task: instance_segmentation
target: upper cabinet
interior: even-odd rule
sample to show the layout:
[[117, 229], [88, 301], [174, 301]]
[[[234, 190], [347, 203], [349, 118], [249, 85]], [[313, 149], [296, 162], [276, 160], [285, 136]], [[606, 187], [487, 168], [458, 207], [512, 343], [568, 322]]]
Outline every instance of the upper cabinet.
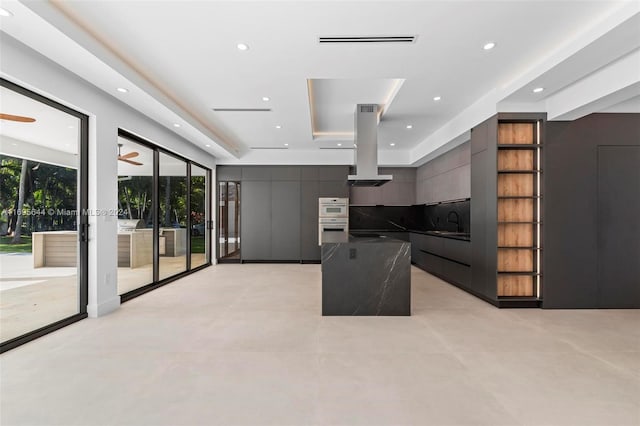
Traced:
[[373, 206], [371, 205], [406, 206], [416, 204], [416, 168], [379, 168], [379, 174], [389, 174], [393, 175], [393, 180], [379, 187], [349, 187], [349, 194], [350, 204], [353, 205]]

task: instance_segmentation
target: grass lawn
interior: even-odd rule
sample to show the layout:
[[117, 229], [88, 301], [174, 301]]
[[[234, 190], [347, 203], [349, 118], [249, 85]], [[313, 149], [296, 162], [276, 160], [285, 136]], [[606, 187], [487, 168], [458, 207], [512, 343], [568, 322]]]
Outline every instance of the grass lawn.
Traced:
[[12, 237], [1, 236], [0, 239], [0, 252], [5, 253], [31, 253], [32, 249], [32, 238], [29, 236], [21, 236], [22, 243], [18, 244], [11, 244]]
[[192, 249], [192, 253], [205, 253], [205, 237], [203, 236], [192, 236], [191, 239]]

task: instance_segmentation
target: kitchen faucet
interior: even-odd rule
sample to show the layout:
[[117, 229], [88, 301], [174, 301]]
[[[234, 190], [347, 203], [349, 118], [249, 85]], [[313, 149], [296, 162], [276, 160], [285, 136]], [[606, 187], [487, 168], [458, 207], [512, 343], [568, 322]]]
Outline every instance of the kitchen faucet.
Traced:
[[[454, 212], [453, 210], [448, 213], [447, 218], [447, 223], [452, 223], [456, 225], [456, 232], [462, 232], [461, 224], [460, 223], [459, 219], [459, 215], [455, 210]], [[455, 218], [455, 221], [451, 219], [452, 214]]]

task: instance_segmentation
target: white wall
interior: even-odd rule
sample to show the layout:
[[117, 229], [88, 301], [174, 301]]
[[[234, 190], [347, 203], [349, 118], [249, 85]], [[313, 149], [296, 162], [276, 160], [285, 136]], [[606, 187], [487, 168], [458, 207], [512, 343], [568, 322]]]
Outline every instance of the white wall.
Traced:
[[465, 198], [470, 198], [470, 185], [471, 181], [470, 168], [470, 142], [467, 142], [426, 163], [417, 169], [416, 176], [416, 203], [419, 204], [453, 200]]
[[[3, 32], [0, 38], [0, 49], [2, 56], [0, 71], [4, 78], [64, 104], [89, 116], [89, 207], [92, 211], [115, 209], [117, 205], [117, 129], [123, 128], [160, 146], [213, 169], [215, 165], [215, 158], [142, 114], [76, 76]], [[117, 291], [117, 233], [116, 218], [112, 216], [90, 216], [89, 221], [89, 300], [87, 309], [90, 316], [95, 317], [115, 310], [121, 304]]]

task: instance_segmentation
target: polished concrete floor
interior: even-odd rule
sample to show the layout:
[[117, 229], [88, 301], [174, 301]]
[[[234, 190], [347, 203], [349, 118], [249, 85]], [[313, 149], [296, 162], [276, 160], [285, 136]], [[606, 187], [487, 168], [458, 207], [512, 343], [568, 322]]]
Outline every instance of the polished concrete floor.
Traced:
[[253, 265], [225, 264], [211, 267], [124, 304], [117, 312], [98, 319], [86, 319], [0, 356], [0, 425], [542, 425], [640, 425], [640, 310], [499, 310], [417, 269], [412, 269], [413, 317], [320, 317], [320, 265]]

